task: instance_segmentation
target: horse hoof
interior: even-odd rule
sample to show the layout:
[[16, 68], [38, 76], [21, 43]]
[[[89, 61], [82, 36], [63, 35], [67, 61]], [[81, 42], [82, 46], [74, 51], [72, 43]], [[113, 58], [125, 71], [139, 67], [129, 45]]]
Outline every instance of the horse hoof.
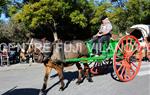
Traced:
[[60, 87], [59, 90], [60, 91], [64, 91], [64, 87]]
[[80, 80], [79, 82], [79, 80], [75, 83], [78, 85], [79, 85], [83, 82]]
[[45, 89], [41, 89], [40, 92], [44, 93], [46, 90]]
[[41, 89], [39, 93], [39, 95], [46, 95], [45, 92], [45, 90]]
[[78, 82], [75, 83], [78, 85], [80, 85], [80, 83]]
[[90, 78], [89, 80], [88, 78], [88, 82], [92, 82], [94, 81]]

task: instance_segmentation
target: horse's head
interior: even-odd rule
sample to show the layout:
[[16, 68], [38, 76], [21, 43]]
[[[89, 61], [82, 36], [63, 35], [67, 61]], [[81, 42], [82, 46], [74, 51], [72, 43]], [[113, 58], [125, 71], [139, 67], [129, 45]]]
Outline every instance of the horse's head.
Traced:
[[44, 42], [41, 40], [35, 39], [31, 39], [31, 40], [28, 46], [26, 53], [30, 56], [32, 55], [35, 61], [39, 63], [40, 63], [44, 62], [42, 61], [45, 60], [45, 57], [48, 52], [49, 55], [51, 51], [50, 44], [49, 42]]
[[20, 61], [26, 61], [27, 59], [25, 52], [25, 49], [21, 48], [23, 49], [20, 49], [19, 55], [20, 59]]

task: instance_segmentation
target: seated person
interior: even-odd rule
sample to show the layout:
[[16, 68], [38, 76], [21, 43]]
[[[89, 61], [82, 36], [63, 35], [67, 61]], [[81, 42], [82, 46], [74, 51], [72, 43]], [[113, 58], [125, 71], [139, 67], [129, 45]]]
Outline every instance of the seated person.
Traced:
[[[99, 32], [95, 35], [93, 36], [92, 41], [94, 44], [92, 52], [97, 55], [100, 55], [102, 51], [101, 47], [102, 48], [103, 41], [104, 43], [105, 41], [108, 42], [107, 44], [109, 44], [109, 41], [111, 36], [110, 31], [111, 33], [112, 27], [112, 26], [108, 18], [106, 17], [108, 16], [103, 16], [100, 21], [102, 23], [100, 27]], [[98, 44], [95, 43], [98, 41]]]

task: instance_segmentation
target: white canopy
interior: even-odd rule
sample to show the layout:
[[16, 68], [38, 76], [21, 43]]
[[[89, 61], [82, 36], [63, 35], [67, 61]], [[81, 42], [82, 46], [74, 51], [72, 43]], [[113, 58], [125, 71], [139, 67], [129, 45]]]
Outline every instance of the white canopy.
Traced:
[[140, 24], [136, 24], [138, 25], [134, 25], [128, 29], [127, 28], [126, 34], [129, 35], [133, 35], [137, 37], [138, 39], [142, 37], [145, 37], [143, 38], [148, 37], [149, 34], [150, 36], [150, 25]]

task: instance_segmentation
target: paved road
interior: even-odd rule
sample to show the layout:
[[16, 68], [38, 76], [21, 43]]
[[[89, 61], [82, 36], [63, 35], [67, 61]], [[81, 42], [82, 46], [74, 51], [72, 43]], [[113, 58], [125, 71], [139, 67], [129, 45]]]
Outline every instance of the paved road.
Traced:
[[[65, 69], [65, 74], [64, 72], [65, 78], [66, 88], [63, 92], [59, 91], [58, 91], [60, 86], [58, 82], [58, 78], [57, 76], [49, 79], [47, 95], [150, 95], [150, 63], [146, 62], [143, 62], [140, 71], [135, 79], [129, 82], [121, 82], [114, 80], [109, 72], [98, 76], [93, 77], [94, 82], [90, 83], [86, 80], [80, 85], [75, 85], [77, 74], [75, 66], [70, 67]], [[39, 90], [42, 86], [44, 73], [44, 69], [42, 64], [33, 64], [32, 66], [28, 66], [28, 64], [16, 64], [18, 65], [13, 65], [9, 67], [0, 67], [0, 95], [37, 95], [39, 94]], [[54, 76], [56, 72], [53, 70], [50, 76]]]

